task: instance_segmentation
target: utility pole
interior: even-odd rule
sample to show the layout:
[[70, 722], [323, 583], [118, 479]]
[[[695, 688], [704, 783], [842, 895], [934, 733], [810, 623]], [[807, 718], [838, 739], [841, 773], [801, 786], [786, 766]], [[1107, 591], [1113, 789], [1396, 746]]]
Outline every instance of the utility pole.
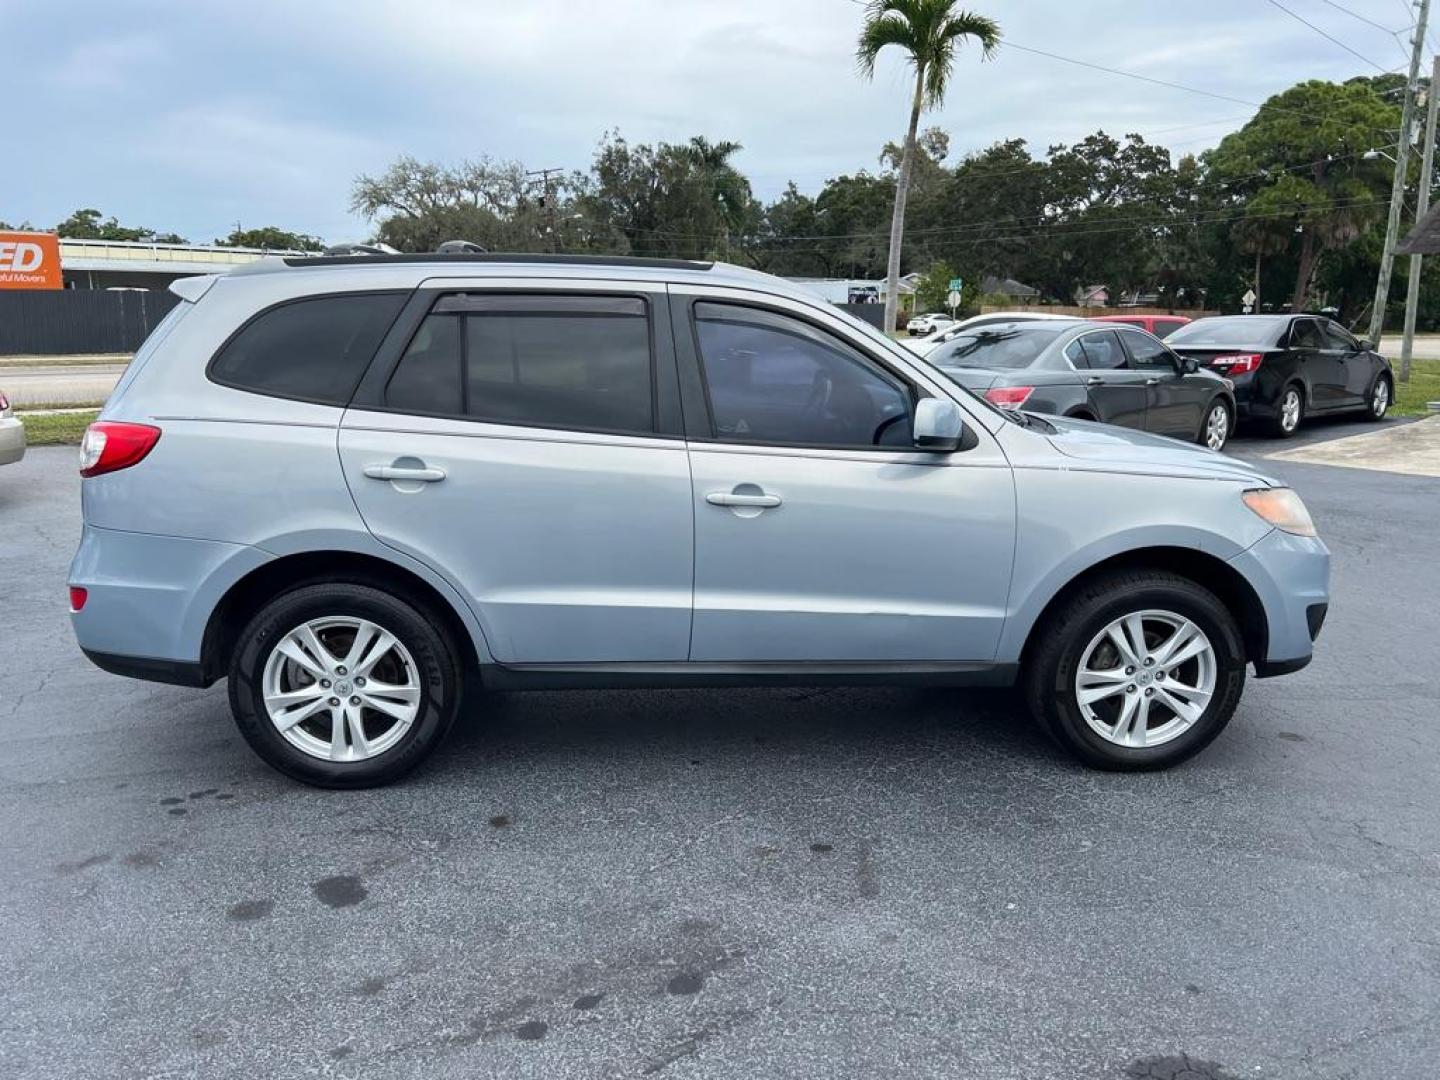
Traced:
[[[1433, 59], [1431, 80], [1427, 93], [1427, 114], [1425, 139], [1417, 197], [1416, 223], [1422, 221], [1428, 211], [1436, 136], [1437, 114], [1440, 104], [1440, 54]], [[1399, 377], [1400, 381], [1408, 383], [1410, 378], [1414, 331], [1417, 315], [1423, 256], [1412, 253], [1410, 261]]]
[[548, 222], [547, 229], [550, 235], [550, 251], [557, 254], [559, 242], [557, 208], [552, 175], [560, 175], [564, 170], [557, 168], [546, 168], [542, 169], [527, 171], [526, 176], [538, 177], [542, 188], [541, 207], [545, 210]]
[[1368, 338], [1378, 346], [1383, 330], [1404, 193], [1406, 186], [1415, 97], [1427, 23], [1430, 0], [1419, 0], [1403, 108], [1387, 227], [1374, 301], [1372, 306], [1370, 330]]

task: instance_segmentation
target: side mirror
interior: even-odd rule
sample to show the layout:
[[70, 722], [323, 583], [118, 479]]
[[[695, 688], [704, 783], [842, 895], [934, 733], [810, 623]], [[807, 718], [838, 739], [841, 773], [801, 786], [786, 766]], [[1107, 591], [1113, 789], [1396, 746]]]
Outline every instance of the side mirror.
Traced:
[[947, 399], [930, 397], [919, 400], [916, 410], [913, 429], [914, 445], [918, 448], [942, 452], [954, 451], [959, 447], [964, 429], [961, 411], [956, 403]]
[[1184, 374], [1195, 374], [1200, 370], [1200, 366], [1197, 360], [1191, 356], [1183, 356], [1181, 359], [1181, 369]]

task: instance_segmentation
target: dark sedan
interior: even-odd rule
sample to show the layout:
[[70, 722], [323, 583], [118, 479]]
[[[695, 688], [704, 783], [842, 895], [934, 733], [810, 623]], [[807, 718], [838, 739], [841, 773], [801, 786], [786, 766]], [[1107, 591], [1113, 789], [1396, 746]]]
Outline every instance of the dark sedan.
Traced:
[[1283, 438], [1294, 434], [1306, 415], [1361, 411], [1376, 421], [1384, 417], [1393, 399], [1393, 375], [1388, 361], [1329, 318], [1303, 315], [1212, 316], [1186, 325], [1166, 339], [1169, 347], [1233, 381], [1240, 419], [1254, 419], [1265, 423], [1272, 434]]
[[924, 357], [950, 378], [1000, 407], [1113, 423], [1188, 440], [1219, 450], [1224, 447], [1234, 426], [1236, 405], [1227, 380], [1172, 352], [1163, 341], [1140, 329], [1121, 325], [1102, 326], [1079, 319], [1071, 321], [1018, 322], [989, 325], [956, 336]]

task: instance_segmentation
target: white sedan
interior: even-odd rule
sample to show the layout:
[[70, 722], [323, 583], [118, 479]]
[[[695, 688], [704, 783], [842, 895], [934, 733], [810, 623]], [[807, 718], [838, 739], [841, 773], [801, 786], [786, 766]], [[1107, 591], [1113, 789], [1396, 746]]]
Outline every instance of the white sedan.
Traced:
[[4, 393], [0, 391], [0, 464], [8, 464], [20, 461], [24, 455], [26, 447], [25, 432], [20, 420], [14, 416], [8, 399]]
[[936, 331], [955, 324], [955, 319], [940, 312], [914, 316], [907, 324], [907, 330], [910, 336], [928, 335]]
[[1000, 323], [1037, 320], [1070, 320], [1076, 317], [1028, 311], [994, 312], [976, 316], [957, 322], [950, 320], [923, 337], [913, 340], [902, 340], [902, 345], [923, 356], [929, 353], [932, 349], [959, 334], [974, 328]]

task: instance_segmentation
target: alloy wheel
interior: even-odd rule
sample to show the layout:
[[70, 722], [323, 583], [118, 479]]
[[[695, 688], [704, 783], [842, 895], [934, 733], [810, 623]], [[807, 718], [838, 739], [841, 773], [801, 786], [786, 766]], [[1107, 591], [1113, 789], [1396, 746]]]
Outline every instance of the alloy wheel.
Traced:
[[375, 757], [394, 747], [417, 720], [422, 694], [418, 668], [409, 651], [394, 635], [373, 621], [349, 616], [313, 618], [288, 632], [277, 641], [267, 658], [262, 675], [263, 700], [270, 721], [287, 742], [309, 756], [333, 762], [355, 762]]
[[1200, 720], [1215, 693], [1218, 675], [1217, 652], [1206, 634], [1194, 621], [1168, 610], [1148, 609], [1118, 617], [1096, 634], [1082, 655], [1074, 681], [1076, 699], [1085, 722], [1099, 736], [1112, 744], [1133, 749], [1155, 747], [1176, 739]]
[[1205, 445], [1210, 449], [1217, 451], [1222, 450], [1228, 440], [1229, 432], [1229, 412], [1225, 406], [1217, 403], [1212, 408], [1207, 419], [1205, 433]]
[[1287, 433], [1294, 432], [1299, 425], [1301, 410], [1301, 398], [1298, 390], [1292, 387], [1287, 389], [1281, 400], [1280, 409], [1280, 427]]
[[1376, 419], [1382, 419], [1388, 410], [1390, 403], [1390, 390], [1388, 381], [1384, 378], [1377, 379], [1375, 388], [1372, 394], [1371, 409], [1372, 416]]

